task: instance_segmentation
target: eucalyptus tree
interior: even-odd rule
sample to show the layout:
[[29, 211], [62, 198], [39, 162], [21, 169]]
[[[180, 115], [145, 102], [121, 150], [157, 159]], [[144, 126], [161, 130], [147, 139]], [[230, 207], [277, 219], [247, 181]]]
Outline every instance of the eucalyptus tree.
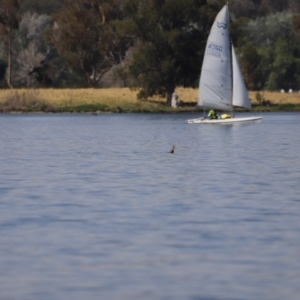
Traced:
[[54, 13], [59, 11], [63, 6], [64, 1], [60, 0], [49, 0], [45, 1], [37, 0], [24, 0], [20, 1], [20, 8], [23, 14], [27, 12], [41, 14], [41, 15], [45, 14], [50, 15]]
[[278, 39], [283, 38], [293, 38], [291, 19], [292, 15], [291, 12], [286, 11], [280, 12], [268, 15], [269, 16], [253, 19], [247, 24], [247, 34], [250, 40], [256, 44], [260, 46], [269, 46], [273, 47]]
[[245, 17], [252, 19], [254, 19], [278, 12], [282, 12], [292, 8], [290, 6], [299, 0], [241, 0], [229, 0], [230, 10], [236, 18]]
[[240, 46], [239, 52], [241, 52], [240, 61], [242, 71], [245, 82], [246, 85], [248, 89], [253, 90], [260, 90], [265, 83], [265, 81], [262, 82], [262, 67], [261, 69], [262, 64], [263, 64], [261, 55], [259, 53], [258, 49], [253, 43], [249, 42], [248, 42], [241, 47]]
[[294, 40], [285, 39], [281, 39], [276, 42], [274, 49], [274, 60], [271, 65], [271, 71], [268, 77], [266, 85], [266, 89], [270, 90], [281, 89], [300, 89], [300, 47], [297, 46]]
[[[297, 31], [296, 23], [292, 24], [292, 20], [296, 18], [291, 12], [285, 11], [280, 13], [271, 14], [267, 16], [250, 21], [247, 26], [248, 37], [252, 46], [247, 50], [247, 42], [242, 50], [242, 59], [245, 67], [244, 69], [251, 79], [250, 81], [255, 88], [262, 88], [270, 90], [296, 88], [300, 87], [299, 77], [300, 73], [299, 63], [300, 53], [300, 47], [295, 38], [295, 34]], [[249, 56], [250, 49], [253, 49], [252, 54], [256, 53], [253, 59]], [[248, 67], [252, 64], [252, 68]], [[253, 60], [254, 64], [250, 61]]]
[[55, 24], [53, 29], [48, 35], [50, 39], [54, 44], [61, 55], [63, 55], [72, 68], [81, 72], [84, 74], [89, 84], [94, 85], [98, 83], [106, 72], [114, 65], [120, 62], [123, 58], [129, 46], [130, 41], [125, 36], [121, 35], [118, 27], [123, 17], [122, 12], [122, 0], [66, 0], [65, 5], [61, 11], [53, 16]]
[[135, 44], [133, 52], [133, 58], [130, 67], [130, 72], [134, 78], [133, 87], [141, 88], [138, 96], [141, 98], [147, 98], [154, 95], [166, 96], [167, 100], [167, 104], [171, 104], [171, 98], [176, 86], [196, 86], [199, 77], [202, 59], [209, 30], [216, 13], [219, 7], [208, 5], [206, 0], [130, 0], [126, 2], [125, 10], [130, 18], [126, 26], [135, 39]]
[[295, 14], [300, 14], [300, 1], [298, 0], [288, 0], [289, 6], [289, 10], [291, 11]]
[[0, 0], [0, 36], [6, 47], [7, 51], [7, 70], [6, 79], [7, 85], [11, 88], [13, 87], [12, 82], [12, 75], [13, 43], [13, 39], [15, 34], [18, 29], [21, 18], [19, 11], [20, 8], [18, 0]]
[[53, 84], [54, 78], [58, 76], [60, 70], [55, 70], [50, 76], [51, 60], [53, 58], [54, 48], [44, 37], [44, 33], [48, 28], [52, 28], [53, 24], [51, 17], [47, 15], [39, 15], [35, 13], [28, 12], [24, 14], [14, 41], [14, 45], [17, 50], [14, 56], [16, 61], [15, 64], [16, 68], [13, 79], [14, 83], [18, 86], [25, 86], [29, 87], [36, 86], [48, 86]]
[[298, 15], [294, 15], [292, 20], [293, 28], [293, 29], [295, 36], [298, 40], [300, 43], [300, 14], [296, 14]]
[[250, 18], [259, 16], [261, 3], [264, 0], [246, 0], [248, 1], [242, 0], [230, 0], [229, 2], [229, 6], [231, 14], [236, 18], [245, 17]]

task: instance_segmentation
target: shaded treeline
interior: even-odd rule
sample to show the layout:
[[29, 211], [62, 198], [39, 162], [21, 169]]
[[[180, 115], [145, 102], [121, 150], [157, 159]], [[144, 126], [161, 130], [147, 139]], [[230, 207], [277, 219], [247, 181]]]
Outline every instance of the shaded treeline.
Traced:
[[[212, 23], [217, 13], [226, 1], [222, 0], [52, 0], [45, 1], [35, 0], [0, 0], [0, 86], [4, 88], [11, 87], [88, 87], [127, 86], [140, 89], [139, 98], [145, 98], [155, 95], [166, 97], [168, 103], [176, 86], [197, 87], [206, 40]], [[231, 15], [231, 29], [233, 42], [236, 48], [247, 87], [252, 90], [300, 89], [300, 0], [230, 0], [229, 4]]]

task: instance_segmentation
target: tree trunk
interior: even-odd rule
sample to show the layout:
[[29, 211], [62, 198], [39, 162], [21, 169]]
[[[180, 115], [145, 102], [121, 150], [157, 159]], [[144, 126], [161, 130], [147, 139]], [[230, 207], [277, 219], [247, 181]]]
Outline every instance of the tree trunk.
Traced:
[[102, 24], [105, 24], [106, 18], [105, 13], [103, 7], [104, 6], [99, 5], [99, 10], [102, 20]]
[[10, 27], [8, 30], [8, 63], [7, 72], [7, 76], [6, 81], [7, 79], [7, 84], [9, 88], [13, 88], [12, 83], [12, 33]]

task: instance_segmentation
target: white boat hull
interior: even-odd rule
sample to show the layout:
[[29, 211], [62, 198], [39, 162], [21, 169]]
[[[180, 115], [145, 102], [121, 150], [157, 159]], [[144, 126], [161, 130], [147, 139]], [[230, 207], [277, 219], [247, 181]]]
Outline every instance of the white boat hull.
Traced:
[[245, 122], [257, 122], [261, 121], [263, 117], [244, 117], [242, 118], [237, 118], [219, 119], [209, 119], [203, 118], [189, 119], [184, 123], [193, 124], [229, 124]]

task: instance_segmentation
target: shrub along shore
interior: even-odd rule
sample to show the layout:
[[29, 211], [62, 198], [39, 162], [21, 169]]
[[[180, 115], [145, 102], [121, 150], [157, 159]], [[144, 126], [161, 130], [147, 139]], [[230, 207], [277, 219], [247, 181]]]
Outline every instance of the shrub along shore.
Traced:
[[[179, 97], [181, 101], [181, 106], [177, 108], [172, 108], [166, 105], [165, 99], [159, 98], [153, 98], [145, 100], [138, 100], [136, 96], [138, 91], [127, 88], [117, 88], [97, 89], [90, 88], [86, 89], [6, 89], [0, 90], [0, 113], [7, 113], [15, 112], [24, 113], [36, 112], [61, 113], [65, 112], [74, 113], [102, 113], [139, 112], [156, 113], [197, 112], [202, 110], [196, 106], [198, 90], [189, 88], [177, 88], [176, 93]], [[258, 112], [293, 111], [300, 111], [300, 93], [260, 92], [249, 92], [249, 96], [253, 107], [252, 111]], [[245, 111], [238, 108], [237, 111]]]

